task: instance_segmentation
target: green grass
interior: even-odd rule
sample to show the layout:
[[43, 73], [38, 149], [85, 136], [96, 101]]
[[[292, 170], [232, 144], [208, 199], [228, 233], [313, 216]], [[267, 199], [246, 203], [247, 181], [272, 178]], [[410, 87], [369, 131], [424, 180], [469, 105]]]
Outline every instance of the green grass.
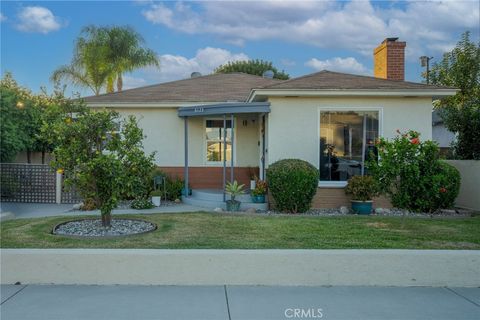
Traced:
[[480, 249], [480, 217], [462, 218], [406, 218], [402, 223], [402, 218], [396, 217], [357, 216], [335, 217], [236, 215], [228, 214], [197, 213], [176, 213], [178, 214], [121, 215], [121, 217], [141, 218], [156, 223], [159, 229], [147, 234], [109, 239], [75, 239], [51, 234], [52, 228], [59, 223], [72, 220], [72, 217], [56, 217], [12, 220], [1, 223], [1, 248], [175, 248], [264, 249], [268, 248], [297, 249], [371, 248], [426, 249]]

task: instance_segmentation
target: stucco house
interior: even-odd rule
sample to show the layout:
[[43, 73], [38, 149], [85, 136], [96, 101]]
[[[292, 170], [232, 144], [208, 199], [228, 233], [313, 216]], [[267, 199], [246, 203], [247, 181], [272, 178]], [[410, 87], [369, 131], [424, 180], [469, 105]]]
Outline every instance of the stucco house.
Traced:
[[[365, 155], [377, 137], [393, 138], [398, 130], [418, 130], [424, 139], [432, 139], [432, 98], [455, 95], [456, 89], [404, 81], [404, 54], [405, 42], [400, 42], [395, 38], [387, 38], [374, 51], [374, 77], [323, 71], [284, 81], [239, 73], [208, 75], [85, 98], [87, 105], [92, 108], [113, 108], [122, 115], [135, 115], [147, 136], [144, 144], [147, 152], [157, 151], [156, 164], [168, 173], [184, 177], [194, 191], [191, 197], [185, 197], [184, 202], [214, 207], [223, 201], [222, 189], [226, 181], [235, 180], [248, 185], [250, 171], [255, 170], [260, 178], [264, 179], [266, 168], [275, 161], [287, 158], [298, 158], [308, 161], [320, 170], [318, 190], [313, 203], [313, 207], [336, 207], [349, 204], [342, 190], [350, 176], [364, 173]], [[379, 200], [377, 205], [388, 206], [387, 200]], [[245, 208], [254, 204], [244, 203]]]

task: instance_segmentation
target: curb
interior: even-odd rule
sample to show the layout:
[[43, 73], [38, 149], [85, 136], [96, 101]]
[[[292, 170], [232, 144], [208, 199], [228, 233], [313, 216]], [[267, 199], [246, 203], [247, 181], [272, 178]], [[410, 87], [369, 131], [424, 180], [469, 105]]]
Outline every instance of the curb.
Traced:
[[183, 285], [244, 285], [331, 286], [347, 285], [356, 286], [389, 286], [480, 287], [480, 250], [176, 250], [132, 249], [1, 249], [1, 284], [11, 284], [17, 282], [24, 284], [90, 284]]

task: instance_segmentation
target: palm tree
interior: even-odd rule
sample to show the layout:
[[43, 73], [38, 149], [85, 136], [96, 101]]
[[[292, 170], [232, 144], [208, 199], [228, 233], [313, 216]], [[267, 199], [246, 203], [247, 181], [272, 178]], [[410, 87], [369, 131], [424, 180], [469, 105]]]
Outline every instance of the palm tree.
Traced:
[[122, 91], [123, 85], [123, 74], [126, 72], [130, 72], [138, 68], [154, 65], [153, 66], [159, 67], [159, 61], [157, 55], [153, 50], [143, 47], [145, 41], [142, 36], [130, 27], [118, 27], [114, 26], [106, 30], [107, 34], [107, 45], [109, 49], [109, 52], [107, 60], [112, 64], [113, 72], [108, 81], [109, 85], [107, 89], [108, 91], [113, 92], [113, 85], [114, 79], [116, 79], [117, 85], [117, 91]]
[[123, 85], [123, 80], [122, 75], [126, 72], [130, 72], [138, 68], [151, 65], [159, 66], [159, 62], [157, 56], [153, 50], [143, 47], [145, 42], [141, 35], [129, 27], [97, 27], [92, 25], [83, 28], [81, 34], [76, 42], [74, 56], [70, 65], [62, 66], [55, 70], [51, 77], [52, 81], [57, 82], [62, 80], [66, 80], [74, 85], [91, 88], [95, 95], [99, 95], [102, 88], [106, 86], [108, 92], [114, 92], [114, 82], [117, 81], [117, 90], [121, 92]]

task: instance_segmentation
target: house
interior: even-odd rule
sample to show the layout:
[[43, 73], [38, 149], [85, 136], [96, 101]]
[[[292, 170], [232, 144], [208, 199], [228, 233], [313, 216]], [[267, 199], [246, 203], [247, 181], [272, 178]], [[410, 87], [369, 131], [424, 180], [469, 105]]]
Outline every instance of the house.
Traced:
[[[226, 181], [235, 180], [248, 185], [252, 169], [263, 180], [267, 166], [278, 160], [288, 158], [298, 158], [308, 161], [320, 170], [318, 190], [313, 203], [313, 207], [337, 207], [349, 203], [343, 192], [347, 179], [353, 175], [364, 174], [365, 155], [374, 147], [374, 141], [379, 137], [393, 138], [398, 130], [415, 130], [420, 132], [423, 139], [432, 139], [432, 98], [455, 95], [456, 89], [404, 81], [404, 54], [405, 42], [400, 42], [395, 38], [387, 38], [374, 51], [375, 77], [363, 76], [327, 71], [323, 71], [284, 81], [238, 73], [197, 76], [187, 79], [84, 98], [90, 108], [111, 108], [123, 115], [135, 115], [147, 136], [145, 147], [147, 152], [157, 151], [156, 164], [168, 173], [184, 177], [194, 190], [192, 197], [187, 197], [186, 202], [208, 206], [216, 206], [224, 200], [222, 191]], [[379, 201], [379, 206], [388, 206], [388, 201]]]
[[440, 115], [438, 110], [434, 110], [432, 113], [432, 140], [438, 143], [440, 149], [443, 154], [448, 155], [452, 144], [456, 139], [455, 133], [450, 131], [446, 128], [443, 120]]

